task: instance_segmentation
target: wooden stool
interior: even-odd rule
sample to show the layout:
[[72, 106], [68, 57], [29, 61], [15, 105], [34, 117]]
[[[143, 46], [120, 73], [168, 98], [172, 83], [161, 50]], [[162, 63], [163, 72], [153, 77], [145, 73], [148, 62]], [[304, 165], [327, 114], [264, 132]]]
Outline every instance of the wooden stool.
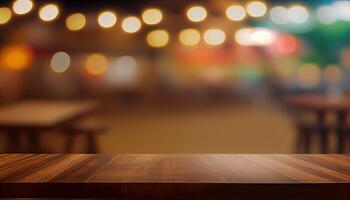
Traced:
[[107, 126], [98, 122], [92, 121], [80, 121], [65, 128], [65, 132], [67, 137], [67, 140], [65, 148], [65, 152], [68, 153], [72, 153], [73, 148], [75, 139], [78, 134], [82, 135], [85, 137], [86, 145], [86, 153], [90, 153], [92, 154], [97, 153], [100, 151], [98, 149], [97, 134], [101, 134], [107, 130]]

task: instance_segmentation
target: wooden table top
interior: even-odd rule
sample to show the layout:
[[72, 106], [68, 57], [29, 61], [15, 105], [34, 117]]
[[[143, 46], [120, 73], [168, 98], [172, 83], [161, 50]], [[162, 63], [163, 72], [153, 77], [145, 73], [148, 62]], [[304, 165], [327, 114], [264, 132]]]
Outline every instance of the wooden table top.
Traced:
[[297, 95], [288, 97], [284, 99], [284, 102], [289, 106], [296, 108], [308, 110], [314, 110], [335, 111], [346, 111], [350, 110], [350, 96], [330, 96], [318, 94], [309, 94], [307, 95]]
[[97, 108], [97, 103], [92, 101], [43, 101], [40, 100], [36, 101], [26, 101], [11, 105], [0, 108], [0, 127], [5, 128], [50, 128], [59, 124], [66, 122], [75, 118], [81, 115], [92, 111]]
[[[0, 197], [12, 194], [12, 190], [16, 194], [24, 193], [28, 194], [37, 193], [44, 194], [43, 189], [48, 189], [57, 196], [61, 190], [65, 190], [64, 194], [76, 195], [83, 190], [86, 195], [94, 196], [111, 194], [118, 196], [129, 194], [141, 194], [148, 191], [153, 191], [147, 194], [164, 191], [179, 193], [183, 192], [187, 194], [194, 191], [206, 191], [210, 188], [209, 192], [230, 191], [236, 187], [241, 187], [265, 185], [264, 191], [270, 186], [288, 186], [307, 185], [331, 188], [332, 185], [344, 187], [350, 191], [350, 156], [346, 155], [239, 155], [222, 154], [218, 155], [211, 154], [177, 155], [150, 155], [146, 154], [136, 155], [86, 155], [81, 154], [63, 155], [52, 155], [2, 154], [0, 158]], [[89, 191], [90, 186], [96, 190]]]

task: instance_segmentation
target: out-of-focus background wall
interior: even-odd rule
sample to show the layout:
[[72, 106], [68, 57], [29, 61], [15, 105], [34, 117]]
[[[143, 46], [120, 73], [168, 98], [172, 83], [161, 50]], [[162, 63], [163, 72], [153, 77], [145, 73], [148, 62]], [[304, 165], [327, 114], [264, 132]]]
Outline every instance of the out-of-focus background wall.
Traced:
[[[185, 0], [143, 1], [49, 1], [18, 0], [0, 2], [0, 100], [2, 107], [29, 99], [64, 100], [97, 100], [102, 105], [100, 110], [87, 118], [99, 119], [110, 128], [98, 137], [100, 152], [107, 153], [292, 153], [296, 151], [298, 137], [295, 121], [282, 105], [282, 98], [290, 95], [316, 93], [332, 98], [346, 96], [349, 87], [350, 51], [349, 43], [350, 29], [350, 2], [325, 0], [305, 1], [240, 1], [218, 0], [192, 1]], [[53, 152], [60, 151], [66, 139], [55, 130], [49, 134], [41, 134], [41, 144]], [[6, 146], [5, 136], [1, 135], [1, 148]], [[327, 117], [328, 122], [335, 121], [331, 116]], [[74, 151], [78, 153], [80, 142]], [[335, 140], [331, 134], [330, 143]]]

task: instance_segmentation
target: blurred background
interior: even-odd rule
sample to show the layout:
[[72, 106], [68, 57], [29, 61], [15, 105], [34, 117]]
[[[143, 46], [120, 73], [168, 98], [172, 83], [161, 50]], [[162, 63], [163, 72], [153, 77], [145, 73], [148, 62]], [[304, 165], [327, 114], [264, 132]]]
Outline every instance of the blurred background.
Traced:
[[[100, 105], [97, 111], [83, 117], [87, 121], [97, 121], [105, 127], [102, 132], [95, 130], [99, 153], [294, 153], [299, 151], [301, 146], [308, 145], [312, 152], [318, 152], [318, 141], [322, 141], [315, 132], [319, 131], [317, 116], [312, 112], [303, 112], [302, 117], [295, 117], [293, 107], [285, 104], [283, 99], [294, 95], [316, 94], [334, 102], [345, 98], [349, 90], [350, 48], [350, 1], [315, 0], [311, 1], [273, 0], [268, 1], [194, 0], [136, 0], [103, 1], [99, 0], [70, 1], [2, 0], [0, 5], [0, 110], [29, 100], [62, 101], [95, 101]], [[62, 152], [68, 137], [59, 129], [40, 131], [40, 145], [49, 152]], [[329, 125], [327, 141], [329, 145], [327, 152], [335, 152], [337, 140], [336, 131], [331, 130], [332, 124], [336, 123], [336, 116], [326, 113], [324, 121]], [[309, 134], [311, 138], [299, 139], [304, 133], [300, 132], [300, 120], [305, 127], [316, 127]], [[0, 148], [4, 152], [9, 144], [5, 130], [0, 136]], [[71, 152], [82, 152], [83, 142], [78, 138]], [[28, 118], [36, 112], [26, 112]], [[21, 129], [22, 135], [27, 130]]]

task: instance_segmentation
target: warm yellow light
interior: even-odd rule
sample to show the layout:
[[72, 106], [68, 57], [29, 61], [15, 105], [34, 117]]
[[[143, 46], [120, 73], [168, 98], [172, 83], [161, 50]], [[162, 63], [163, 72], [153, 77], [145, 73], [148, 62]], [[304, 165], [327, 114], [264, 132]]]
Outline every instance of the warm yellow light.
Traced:
[[232, 21], [239, 21], [243, 20], [246, 16], [246, 14], [245, 10], [242, 6], [234, 5], [235, 6], [231, 6], [226, 9], [226, 14], [227, 18], [231, 20]]
[[87, 72], [93, 75], [97, 76], [102, 75], [106, 72], [108, 64], [107, 58], [104, 55], [100, 54], [93, 54], [89, 56], [86, 61], [86, 68]]
[[247, 6], [247, 10], [248, 14], [252, 17], [261, 17], [265, 15], [267, 11], [267, 8], [265, 3], [260, 1], [254, 1], [250, 2]]
[[0, 7], [0, 25], [5, 24], [11, 19], [12, 15], [11, 11], [10, 9], [6, 7], [2, 7], [1, 9]]
[[115, 13], [111, 11], [105, 11], [101, 13], [98, 17], [98, 22], [101, 27], [105, 28], [109, 28], [115, 25], [116, 21], [117, 21], [117, 17]]
[[326, 82], [330, 85], [336, 85], [340, 83], [342, 79], [342, 73], [339, 67], [335, 65], [328, 65], [324, 70], [323, 75], [325, 82]]
[[69, 30], [76, 31], [80, 30], [85, 27], [86, 23], [86, 19], [84, 15], [80, 13], [76, 13], [71, 15], [66, 19], [66, 26]]
[[201, 6], [196, 6], [189, 8], [187, 11], [187, 16], [190, 21], [196, 22], [200, 22], [204, 20], [207, 16], [207, 12], [205, 8]]
[[148, 44], [152, 47], [158, 48], [163, 47], [167, 45], [169, 41], [169, 35], [167, 31], [160, 29], [150, 32], [147, 36], [147, 40]]
[[16, 0], [13, 4], [13, 9], [14, 13], [15, 13], [19, 15], [23, 15], [28, 13], [32, 10], [33, 6], [34, 6], [32, 1], [30, 0]]
[[141, 22], [138, 17], [133, 16], [132, 16], [125, 18], [122, 22], [122, 28], [125, 32], [130, 33], [134, 33], [140, 30], [141, 28]]
[[27, 68], [30, 64], [32, 60], [33, 55], [31, 49], [28, 47], [24, 45], [9, 45], [11, 46], [6, 46], [1, 49], [0, 56], [0, 60], [1, 66], [5, 68], [5, 69], [17, 71], [23, 70]]
[[69, 67], [70, 63], [70, 56], [65, 52], [57, 52], [52, 58], [50, 64], [52, 70], [57, 73], [62, 73], [66, 71]]
[[163, 17], [162, 11], [156, 8], [151, 8], [146, 10], [145, 10], [142, 15], [142, 19], [144, 23], [150, 25], [154, 25], [160, 23]]
[[225, 35], [224, 31], [223, 31], [219, 29], [210, 29], [206, 31], [205, 30], [204, 36], [204, 38], [203, 36], [205, 42], [210, 45], [219, 45], [223, 43], [224, 43], [225, 39], [226, 39], [226, 35]]
[[184, 29], [186, 30], [182, 30], [179, 35], [179, 39], [181, 43], [187, 46], [193, 46], [197, 45], [200, 41], [201, 36], [200, 35], [199, 31], [195, 29]]
[[58, 17], [59, 13], [59, 9], [57, 5], [53, 4], [49, 4], [44, 6], [39, 10], [39, 15], [40, 19], [47, 22], [55, 20]]

